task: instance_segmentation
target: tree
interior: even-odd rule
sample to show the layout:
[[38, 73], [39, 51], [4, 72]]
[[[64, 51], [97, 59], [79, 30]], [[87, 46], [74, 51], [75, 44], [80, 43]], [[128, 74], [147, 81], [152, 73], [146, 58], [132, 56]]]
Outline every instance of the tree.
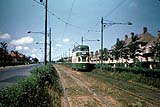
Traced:
[[120, 39], [118, 37], [115, 45], [115, 49], [113, 50], [113, 54], [116, 60], [119, 60], [117, 59], [122, 58], [123, 54], [122, 56], [122, 51], [124, 48], [124, 44], [126, 43], [122, 40], [118, 40]]
[[39, 61], [37, 58], [33, 58], [33, 62], [36, 63], [40, 62]]
[[160, 34], [159, 32], [157, 40], [153, 42], [153, 47], [152, 51], [154, 54], [154, 58], [156, 62], [156, 60], [160, 61]]
[[131, 33], [132, 37], [131, 36], [132, 41], [128, 44], [130, 45], [128, 45], [130, 58], [133, 58], [134, 62], [136, 61], [135, 57], [136, 59], [136, 52], [139, 48], [137, 41], [138, 40], [138, 36], [136, 34], [135, 37], [133, 32]]
[[109, 52], [107, 48], [104, 48], [103, 53], [103, 58], [104, 60], [108, 60], [109, 54]]
[[3, 55], [4, 57], [4, 68], [6, 65], [6, 60], [7, 52], [7, 48], [8, 46], [6, 42], [1, 42], [0, 45], [1, 43], [1, 47], [4, 51]]

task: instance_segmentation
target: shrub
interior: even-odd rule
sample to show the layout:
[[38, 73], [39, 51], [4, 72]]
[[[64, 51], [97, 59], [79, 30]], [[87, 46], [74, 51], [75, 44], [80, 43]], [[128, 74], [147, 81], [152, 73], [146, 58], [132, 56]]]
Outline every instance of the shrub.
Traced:
[[[1, 90], [0, 91], [0, 106], [5, 107], [43, 107], [50, 107], [51, 105], [50, 96], [48, 92], [48, 87], [49, 85], [53, 87], [54, 92], [58, 99], [54, 99], [56, 104], [60, 106], [60, 97], [62, 92], [62, 89], [60, 84], [58, 75], [56, 71], [51, 64], [46, 66], [40, 67], [35, 69], [31, 71], [31, 76], [27, 77], [26, 79], [22, 80], [18, 83], [18, 85]], [[59, 100], [59, 101], [55, 101], [57, 100]]]

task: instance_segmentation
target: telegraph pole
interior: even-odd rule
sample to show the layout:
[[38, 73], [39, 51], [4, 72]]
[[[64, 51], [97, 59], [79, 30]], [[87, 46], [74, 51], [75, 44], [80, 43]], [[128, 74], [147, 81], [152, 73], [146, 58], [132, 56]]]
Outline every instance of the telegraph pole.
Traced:
[[83, 46], [83, 35], [81, 39], [82, 44]]
[[103, 29], [104, 25], [103, 20], [103, 16], [101, 19], [101, 58], [100, 56], [101, 60], [101, 66], [103, 63]]
[[51, 64], [51, 27], [49, 30], [49, 61]]
[[69, 58], [70, 56], [70, 47], [69, 49]]
[[47, 63], [47, 12], [48, 4], [48, 0], [46, 0], [45, 11], [45, 66]]
[[104, 20], [102, 16], [101, 21], [101, 66], [103, 63], [103, 29], [105, 26], [103, 25], [110, 25], [121, 24], [126, 25], [124, 24], [128, 25], [132, 25], [132, 23], [131, 22], [123, 23], [116, 23], [114, 22], [104, 23]]
[[[45, 46], [44, 51], [44, 62], [46, 66], [47, 62], [47, 12], [48, 4], [48, 0], [46, 0], [45, 7], [45, 41], [44, 46], [45, 44], [44, 48]], [[40, 2], [43, 2], [43, 0], [40, 0]]]

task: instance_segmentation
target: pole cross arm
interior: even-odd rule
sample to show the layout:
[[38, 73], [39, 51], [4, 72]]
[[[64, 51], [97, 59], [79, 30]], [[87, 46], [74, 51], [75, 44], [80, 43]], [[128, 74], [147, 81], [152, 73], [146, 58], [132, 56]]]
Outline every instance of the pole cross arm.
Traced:
[[85, 41], [101, 41], [99, 40], [82, 40]]
[[130, 22], [124, 23], [120, 23], [110, 22], [108, 23], [102, 23], [105, 25], [110, 25], [121, 24], [126, 25], [124, 24], [128, 25], [132, 25], [132, 23]]
[[35, 32], [29, 31], [26, 33], [35, 33], [42, 34], [46, 34], [43, 32]]

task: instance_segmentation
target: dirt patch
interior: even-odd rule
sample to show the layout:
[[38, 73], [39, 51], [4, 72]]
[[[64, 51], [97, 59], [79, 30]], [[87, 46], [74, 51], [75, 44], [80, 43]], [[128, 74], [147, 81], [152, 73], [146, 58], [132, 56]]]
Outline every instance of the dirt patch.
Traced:
[[109, 96], [105, 96], [105, 99], [110, 102], [111, 102], [112, 106], [113, 107], [122, 107], [122, 104], [121, 104], [117, 101], [111, 97]]
[[70, 102], [71, 106], [72, 107], [105, 107], [107, 106], [103, 104], [100, 100], [93, 96], [71, 96], [73, 97], [69, 97], [71, 104]]

